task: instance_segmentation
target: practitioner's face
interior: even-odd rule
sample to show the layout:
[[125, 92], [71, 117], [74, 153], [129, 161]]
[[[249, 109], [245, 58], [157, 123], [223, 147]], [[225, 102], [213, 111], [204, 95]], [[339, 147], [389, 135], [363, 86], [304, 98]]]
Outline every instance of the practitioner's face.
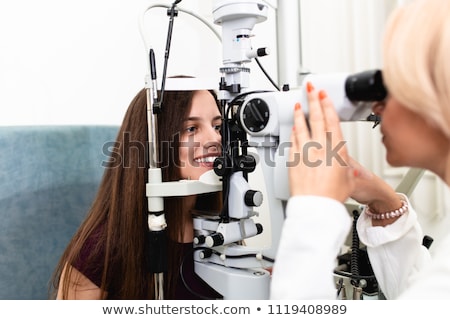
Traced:
[[220, 131], [222, 123], [221, 115], [214, 98], [207, 90], [196, 91], [193, 97], [191, 109], [189, 113], [188, 118], [184, 120], [183, 130], [180, 137], [180, 147], [179, 154], [182, 178], [187, 179], [198, 180], [201, 175], [207, 171], [213, 169], [213, 163], [216, 157], [221, 156], [221, 138]]
[[374, 106], [373, 111], [382, 117], [381, 125], [382, 141], [386, 148], [386, 158], [388, 163], [394, 166], [398, 166], [419, 167], [431, 170], [439, 174], [442, 169], [441, 167], [448, 151], [448, 141], [442, 132], [419, 115], [403, 105], [393, 97], [389, 97], [385, 102]]

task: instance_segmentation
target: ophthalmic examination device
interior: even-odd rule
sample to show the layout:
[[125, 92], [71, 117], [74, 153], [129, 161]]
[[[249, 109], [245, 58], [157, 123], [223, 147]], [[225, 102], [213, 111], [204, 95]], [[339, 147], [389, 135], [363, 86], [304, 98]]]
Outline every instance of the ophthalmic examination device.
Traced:
[[[190, 180], [162, 183], [161, 172], [158, 167], [157, 122], [158, 113], [162, 112], [157, 90], [165, 91], [165, 69], [159, 85], [157, 81], [153, 48], [148, 51], [149, 71], [146, 79], [149, 146], [149, 173], [147, 186], [149, 234], [155, 279], [160, 284], [159, 297], [163, 298], [162, 286], [165, 256], [161, 244], [166, 226], [163, 202], [164, 197], [181, 196], [222, 191], [224, 202], [222, 212], [210, 213], [200, 212], [194, 214], [194, 257], [196, 273], [226, 299], [269, 299], [270, 269], [275, 261], [278, 244], [284, 220], [285, 206], [289, 196], [287, 172], [290, 134], [293, 124], [292, 110], [295, 103], [300, 101], [303, 111], [308, 112], [305, 85], [309, 80], [325, 91], [334, 102], [340, 121], [372, 121], [376, 124], [379, 119], [371, 113], [372, 102], [384, 100], [387, 93], [382, 80], [381, 70], [371, 70], [353, 74], [344, 73], [334, 74], [307, 74], [299, 87], [280, 91], [250, 90], [250, 70], [246, 64], [269, 53], [267, 48], [253, 48], [251, 43], [252, 31], [255, 25], [267, 19], [268, 5], [262, 0], [213, 0], [213, 15], [214, 23], [221, 28], [222, 58], [221, 76], [214, 88], [202, 87], [217, 90], [223, 119], [222, 136], [222, 154], [214, 161], [214, 169], [204, 175], [198, 181]], [[270, 244], [263, 248], [246, 245], [245, 240], [265, 232], [263, 225], [254, 221], [258, 207], [266, 200], [270, 218]], [[266, 194], [250, 186], [249, 173], [253, 172], [257, 165], [261, 167], [266, 189]], [[171, 6], [161, 5], [168, 8], [167, 13], [170, 18], [166, 55], [168, 60], [173, 20], [182, 9], [176, 6], [182, 0], [177, 0]], [[179, 79], [167, 79], [168, 91], [170, 82]], [[188, 79], [192, 83], [198, 80]]]

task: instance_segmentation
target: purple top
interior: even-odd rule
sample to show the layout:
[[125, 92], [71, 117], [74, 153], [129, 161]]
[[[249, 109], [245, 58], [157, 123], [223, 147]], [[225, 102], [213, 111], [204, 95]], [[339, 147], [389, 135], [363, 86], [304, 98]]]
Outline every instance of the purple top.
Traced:
[[[180, 247], [182, 254], [185, 257], [181, 267], [181, 271], [178, 275], [175, 297], [176, 300], [189, 300], [206, 299], [210, 300], [217, 299], [222, 299], [222, 297], [194, 272], [193, 247], [193, 243], [176, 243], [176, 245]], [[98, 241], [99, 233], [95, 233], [86, 242], [81, 251], [79, 259], [74, 262], [74, 267], [96, 285], [100, 288], [103, 269], [104, 250], [95, 256], [93, 263], [85, 263], [90, 252], [94, 249], [95, 245]]]

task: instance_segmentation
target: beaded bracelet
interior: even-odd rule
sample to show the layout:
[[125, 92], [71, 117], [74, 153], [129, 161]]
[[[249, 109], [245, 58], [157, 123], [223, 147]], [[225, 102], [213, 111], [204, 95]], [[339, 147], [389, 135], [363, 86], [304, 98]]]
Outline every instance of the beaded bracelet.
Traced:
[[395, 210], [389, 212], [381, 213], [373, 213], [367, 205], [365, 212], [366, 214], [367, 215], [373, 219], [377, 220], [388, 219], [398, 217], [404, 214], [408, 211], [408, 206], [407, 202], [402, 200], [402, 206], [399, 208]]

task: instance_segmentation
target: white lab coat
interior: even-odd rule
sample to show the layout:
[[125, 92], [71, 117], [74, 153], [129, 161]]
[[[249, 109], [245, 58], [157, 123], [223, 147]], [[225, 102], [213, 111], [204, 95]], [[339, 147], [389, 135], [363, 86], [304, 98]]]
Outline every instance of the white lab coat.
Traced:
[[[344, 205], [332, 199], [315, 196], [295, 196], [288, 201], [285, 220], [272, 276], [271, 291], [271, 299], [336, 299], [336, 288], [333, 271], [336, 266], [336, 258], [341, 252], [342, 247], [350, 231], [352, 221]], [[363, 214], [359, 218], [357, 228], [360, 240], [366, 245], [370, 261], [379, 285], [384, 295], [389, 299], [412, 298], [429, 298], [450, 299], [450, 234], [439, 243], [433, 243], [433, 258], [431, 259], [429, 252], [422, 244], [423, 235], [414, 210], [410, 205], [409, 212], [388, 227], [372, 227], [370, 218]]]

